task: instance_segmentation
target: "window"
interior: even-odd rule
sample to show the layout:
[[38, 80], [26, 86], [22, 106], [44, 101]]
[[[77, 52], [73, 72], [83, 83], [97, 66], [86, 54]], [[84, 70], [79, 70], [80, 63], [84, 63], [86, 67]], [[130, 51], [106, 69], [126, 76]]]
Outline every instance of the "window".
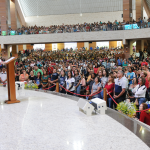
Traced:
[[34, 44], [33, 48], [35, 49], [33, 50], [40, 50], [40, 49], [44, 50], [45, 48], [45, 44]]
[[77, 43], [76, 42], [74, 43], [65, 43], [64, 46], [65, 44], [65, 49], [70, 49], [71, 47], [74, 51], [77, 47]]
[[101, 47], [99, 48], [104, 47], [110, 48], [109, 47], [109, 41], [105, 41], [107, 42], [96, 42], [96, 46]]

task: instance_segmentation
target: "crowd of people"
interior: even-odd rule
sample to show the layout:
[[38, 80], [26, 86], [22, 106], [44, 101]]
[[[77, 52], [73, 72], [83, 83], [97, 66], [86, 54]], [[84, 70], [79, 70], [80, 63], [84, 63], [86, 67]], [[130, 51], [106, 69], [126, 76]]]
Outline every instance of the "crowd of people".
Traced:
[[[124, 25], [128, 25], [137, 24], [138, 27], [141, 28], [145, 28], [150, 27], [150, 17], [148, 20], [144, 17], [143, 19], [139, 18], [138, 21], [133, 20], [129, 22], [128, 20], [128, 22], [122, 21], [124, 22], [119, 22], [116, 20], [113, 22], [108, 21], [107, 23], [103, 22], [99, 21], [101, 22], [88, 23], [84, 22], [83, 24], [77, 24], [67, 25], [69, 24], [63, 25], [65, 24], [59, 25], [50, 25], [49, 27], [41, 26], [31, 26], [27, 27], [23, 26], [22, 27], [17, 29], [15, 32], [16, 35], [31, 34], [41, 34], [58, 33], [64, 33], [81, 32], [86, 32], [99, 31], [103, 31], [120, 30], [125, 30]], [[11, 33], [9, 32], [13, 31], [10, 27], [7, 34], [10, 35]], [[0, 30], [0, 36], [1, 34], [1, 28]]]
[[[132, 55], [127, 59], [120, 58], [115, 59], [116, 52], [122, 54], [124, 49], [110, 49], [104, 48], [100, 49], [88, 50], [82, 48], [77, 51], [69, 50], [71, 51], [65, 50], [55, 52], [51, 51], [26, 51], [27, 54], [24, 60], [17, 59], [15, 63], [15, 80], [24, 82], [33, 83], [37, 85], [39, 89], [54, 91], [56, 90], [56, 83], [59, 83], [59, 92], [62, 93], [82, 97], [90, 101], [93, 98], [103, 98], [103, 89], [106, 88], [108, 93], [107, 98], [107, 106], [114, 109], [118, 106], [114, 103], [113, 99], [118, 103], [119, 103], [125, 100], [136, 103], [138, 109], [142, 111], [143, 112], [134, 115], [141, 121], [149, 125], [150, 125], [150, 111], [143, 111], [149, 107], [149, 106], [146, 102], [150, 101], [149, 92], [150, 94], [150, 65], [149, 54], [145, 59], [144, 54], [140, 57], [133, 57]], [[1, 70], [0, 78], [0, 82], [6, 83], [7, 81], [5, 66], [0, 65]]]

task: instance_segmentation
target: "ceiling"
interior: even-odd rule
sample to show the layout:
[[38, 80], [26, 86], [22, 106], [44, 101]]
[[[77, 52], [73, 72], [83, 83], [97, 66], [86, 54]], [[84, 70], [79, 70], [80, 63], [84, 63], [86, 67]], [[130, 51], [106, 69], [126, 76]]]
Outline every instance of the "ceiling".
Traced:
[[[27, 17], [32, 16], [38, 16], [55, 15], [70, 14], [89, 13], [105, 12], [122, 11], [123, 9], [123, 0], [19, 0], [23, 11], [25, 16]], [[136, 0], [131, 0], [134, 1]], [[133, 7], [135, 7], [134, 5]]]
[[150, 0], [146, 0], [147, 3], [150, 10]]

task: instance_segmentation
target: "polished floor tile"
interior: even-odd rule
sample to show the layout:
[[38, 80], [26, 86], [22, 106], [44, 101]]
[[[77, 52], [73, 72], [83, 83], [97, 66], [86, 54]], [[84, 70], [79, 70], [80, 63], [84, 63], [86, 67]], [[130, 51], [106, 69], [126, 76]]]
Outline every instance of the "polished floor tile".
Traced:
[[92, 150], [90, 149], [97, 150], [139, 150], [143, 149], [145, 150], [149, 150], [149, 147], [145, 144], [137, 137], [131, 132], [123, 126], [113, 119], [106, 115], [95, 115], [90, 117], [80, 112], [77, 106], [77, 102], [66, 98], [46, 93], [33, 91], [23, 90], [17, 91], [17, 99], [21, 101], [21, 103], [15, 104], [3, 104], [3, 101], [7, 99], [7, 89], [0, 87], [0, 127], [0, 150]]

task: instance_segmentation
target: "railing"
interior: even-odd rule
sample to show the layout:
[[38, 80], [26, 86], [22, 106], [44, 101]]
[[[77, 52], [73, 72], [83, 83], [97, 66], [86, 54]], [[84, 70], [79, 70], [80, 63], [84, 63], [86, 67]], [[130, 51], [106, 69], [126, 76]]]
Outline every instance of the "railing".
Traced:
[[106, 25], [90, 27], [89, 25], [90, 28], [84, 27], [79, 28], [81, 27], [77, 28], [79, 29], [73, 28], [69, 28], [57, 29], [49, 30], [51, 31], [46, 30], [42, 30], [38, 31], [30, 30], [31, 31], [27, 30], [23, 31], [19, 30], [9, 31], [10, 30], [6, 31], [1, 31], [1, 35], [3, 36], [10, 35], [23, 35], [40, 34], [44, 34], [61, 33], [67, 33], [82, 32], [86, 32], [103, 31], [108, 31], [125, 30], [141, 29], [144, 28], [150, 28], [150, 22], [146, 22], [142, 23], [129, 24], [123, 25], [111, 25], [113, 26]]

